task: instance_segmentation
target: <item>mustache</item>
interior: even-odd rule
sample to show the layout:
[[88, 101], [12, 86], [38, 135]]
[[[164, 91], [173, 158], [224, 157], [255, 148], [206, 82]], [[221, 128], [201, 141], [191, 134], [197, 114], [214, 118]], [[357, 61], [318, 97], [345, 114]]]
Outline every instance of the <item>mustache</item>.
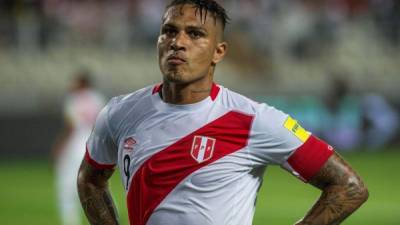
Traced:
[[168, 54], [167, 59], [167, 60], [174, 59], [183, 60], [181, 61], [187, 62], [187, 57], [182, 54], [177, 52], [175, 52]]

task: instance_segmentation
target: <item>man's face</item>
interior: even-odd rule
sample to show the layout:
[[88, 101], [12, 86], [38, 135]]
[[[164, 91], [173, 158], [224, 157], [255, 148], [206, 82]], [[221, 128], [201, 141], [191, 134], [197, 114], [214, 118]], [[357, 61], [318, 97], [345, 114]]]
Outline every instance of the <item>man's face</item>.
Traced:
[[226, 48], [226, 43], [221, 42], [222, 32], [222, 26], [220, 22], [215, 23], [214, 17], [207, 12], [208, 14], [204, 22], [204, 17], [205, 11], [203, 11], [203, 18], [200, 17], [200, 9], [196, 14], [196, 9], [191, 5], [187, 4], [182, 7], [181, 5], [171, 7], [165, 12], [157, 45], [158, 49], [158, 57], [160, 69], [166, 81], [184, 84], [203, 79], [213, 73], [213, 66], [223, 58]]

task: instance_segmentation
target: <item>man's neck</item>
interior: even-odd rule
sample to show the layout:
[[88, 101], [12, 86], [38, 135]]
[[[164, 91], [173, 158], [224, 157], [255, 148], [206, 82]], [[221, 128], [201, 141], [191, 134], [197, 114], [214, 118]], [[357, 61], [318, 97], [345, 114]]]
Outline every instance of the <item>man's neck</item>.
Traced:
[[209, 96], [213, 84], [212, 80], [204, 82], [197, 82], [189, 84], [178, 84], [170, 82], [164, 81], [162, 88], [161, 94], [164, 102], [181, 105], [186, 104], [191, 104], [202, 101]]

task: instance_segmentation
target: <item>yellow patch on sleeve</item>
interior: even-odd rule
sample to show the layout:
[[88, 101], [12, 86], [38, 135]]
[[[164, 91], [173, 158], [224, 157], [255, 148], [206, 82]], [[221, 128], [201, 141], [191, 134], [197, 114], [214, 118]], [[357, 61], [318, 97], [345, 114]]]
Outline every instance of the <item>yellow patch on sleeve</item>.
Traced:
[[310, 133], [300, 126], [298, 122], [289, 116], [288, 117], [284, 123], [284, 127], [288, 129], [291, 132], [304, 143], [309, 137], [310, 135]]

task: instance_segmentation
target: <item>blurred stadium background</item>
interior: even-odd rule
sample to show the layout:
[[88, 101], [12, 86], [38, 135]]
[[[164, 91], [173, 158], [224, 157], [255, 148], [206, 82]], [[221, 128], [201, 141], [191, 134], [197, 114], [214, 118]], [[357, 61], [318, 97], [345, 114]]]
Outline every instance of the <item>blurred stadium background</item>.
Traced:
[[[227, 58], [217, 69], [216, 78], [219, 83], [262, 102], [266, 102], [289, 113], [300, 121], [304, 127], [326, 140], [339, 149], [361, 174], [370, 188], [371, 196], [366, 205], [344, 224], [374, 224], [391, 225], [400, 224], [400, 195], [397, 190], [399, 185], [400, 134], [399, 130], [400, 92], [400, 1], [393, 0], [225, 0], [224, 3], [232, 20], [227, 29], [227, 39], [230, 44], [230, 50]], [[1, 224], [10, 225], [30, 224], [35, 225], [58, 224], [50, 150], [56, 136], [62, 126], [62, 103], [72, 77], [76, 71], [82, 68], [92, 71], [98, 89], [108, 97], [130, 92], [160, 80], [155, 47], [161, 16], [166, 0], [0, 0], [0, 212]], [[277, 169], [273, 168], [267, 177], [259, 198], [255, 224], [291, 224], [301, 216], [318, 195], [316, 191]], [[127, 224], [122, 188], [118, 179], [115, 175], [112, 184], [122, 216], [123, 224]]]

